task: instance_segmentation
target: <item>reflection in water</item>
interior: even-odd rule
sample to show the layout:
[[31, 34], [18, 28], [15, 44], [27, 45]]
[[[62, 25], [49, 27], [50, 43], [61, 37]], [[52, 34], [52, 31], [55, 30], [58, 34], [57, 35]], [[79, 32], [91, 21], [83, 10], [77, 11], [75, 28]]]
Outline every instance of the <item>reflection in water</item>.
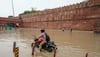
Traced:
[[[89, 52], [89, 57], [100, 57], [100, 34], [96, 34], [91, 31], [75, 31], [75, 30], [71, 32], [72, 31], [66, 30], [64, 32], [60, 30], [46, 30], [49, 35], [51, 36], [52, 40], [54, 40], [58, 47], [57, 53], [57, 57], [84, 57], [86, 52]], [[34, 37], [34, 35], [36, 36], [40, 33], [38, 29], [18, 29], [16, 30], [8, 31], [4, 31], [0, 32], [0, 57], [14, 57], [13, 54], [12, 50], [13, 46], [13, 42], [15, 41], [17, 42], [17, 46], [18, 46], [20, 50], [19, 49], [20, 57], [32, 57], [31, 54], [31, 46], [30, 46], [33, 41]], [[41, 57], [47, 57], [47, 56], [46, 56], [38, 51], [38, 50], [36, 50], [37, 52], [34, 54], [38, 57], [40, 56]], [[52, 55], [47, 53], [45, 53], [49, 55], [48, 56], [49, 57], [53, 57], [53, 53]]]

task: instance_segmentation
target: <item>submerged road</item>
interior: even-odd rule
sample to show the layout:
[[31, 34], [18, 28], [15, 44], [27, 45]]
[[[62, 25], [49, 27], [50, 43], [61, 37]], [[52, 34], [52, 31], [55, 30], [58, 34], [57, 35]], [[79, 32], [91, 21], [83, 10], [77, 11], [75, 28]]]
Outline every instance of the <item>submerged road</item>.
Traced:
[[[31, 53], [32, 51], [31, 46], [32, 41], [33, 43], [33, 38], [28, 35], [25, 34], [29, 34], [27, 31], [29, 30], [23, 31], [25, 30], [21, 31], [23, 30], [14, 30], [8, 31], [10, 30], [6, 31], [0, 31], [0, 57], [14, 57], [13, 50], [13, 43], [15, 40], [18, 48], [19, 46], [19, 57], [32, 57]], [[57, 42], [56, 40], [56, 45], [57, 43], [58, 48], [57, 52], [56, 57], [85, 57], [85, 56], [87, 52], [89, 56], [87, 57], [100, 57], [100, 52], [98, 51], [98, 52], [94, 51], [91, 51], [91, 49], [89, 50], [84, 48], [80, 48], [81, 46], [76, 45], [78, 46], [76, 46], [71, 43], [64, 42], [60, 42], [59, 40]], [[35, 52], [35, 57], [53, 57], [53, 53], [42, 52], [38, 52], [40, 51], [36, 49]], [[29, 31], [30, 33], [30, 35], [33, 33]], [[98, 47], [96, 48], [99, 50], [100, 48]], [[60, 38], [61, 41], [63, 41], [65, 40], [61, 40]], [[37, 31], [35, 33], [37, 34], [39, 33], [36, 33]], [[50, 31], [49, 35], [51, 33]], [[55, 40], [54, 38], [53, 40]], [[55, 38], [55, 35], [54, 36]], [[99, 46], [99, 43], [98, 44]]]

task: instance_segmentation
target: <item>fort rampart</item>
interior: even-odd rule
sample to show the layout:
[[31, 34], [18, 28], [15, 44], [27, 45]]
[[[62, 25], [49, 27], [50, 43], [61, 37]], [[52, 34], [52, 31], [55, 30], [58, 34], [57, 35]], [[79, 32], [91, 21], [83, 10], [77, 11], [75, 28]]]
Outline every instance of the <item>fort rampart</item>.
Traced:
[[35, 13], [20, 15], [19, 15], [23, 21], [23, 26], [26, 27], [40, 28], [53, 29], [68, 29], [83, 30], [92, 30], [96, 27], [94, 25], [98, 22], [100, 22], [100, 0], [88, 0], [90, 1], [86, 1], [79, 3], [67, 6], [57, 8], [51, 9], [46, 10]]

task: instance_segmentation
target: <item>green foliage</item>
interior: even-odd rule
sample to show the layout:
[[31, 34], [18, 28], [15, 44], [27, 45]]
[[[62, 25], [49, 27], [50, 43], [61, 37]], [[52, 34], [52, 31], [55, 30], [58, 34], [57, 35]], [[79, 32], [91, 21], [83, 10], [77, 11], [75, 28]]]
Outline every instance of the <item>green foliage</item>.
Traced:
[[23, 14], [31, 13], [31, 12], [27, 10], [26, 12], [25, 10]]
[[8, 16], [8, 18], [14, 17], [12, 16]]
[[32, 10], [27, 10], [22, 13], [23, 14], [35, 13], [39, 11], [37, 9], [36, 11], [33, 7]]

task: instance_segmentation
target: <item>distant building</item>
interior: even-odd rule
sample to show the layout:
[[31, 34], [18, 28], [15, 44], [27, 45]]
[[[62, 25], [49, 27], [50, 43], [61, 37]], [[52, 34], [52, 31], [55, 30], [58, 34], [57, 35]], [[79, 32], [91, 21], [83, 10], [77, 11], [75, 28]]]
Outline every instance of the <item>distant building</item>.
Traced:
[[3, 27], [8, 24], [16, 24], [14, 25], [19, 24], [19, 27], [22, 27], [22, 21], [19, 19], [10, 18], [0, 17], [0, 28]]

